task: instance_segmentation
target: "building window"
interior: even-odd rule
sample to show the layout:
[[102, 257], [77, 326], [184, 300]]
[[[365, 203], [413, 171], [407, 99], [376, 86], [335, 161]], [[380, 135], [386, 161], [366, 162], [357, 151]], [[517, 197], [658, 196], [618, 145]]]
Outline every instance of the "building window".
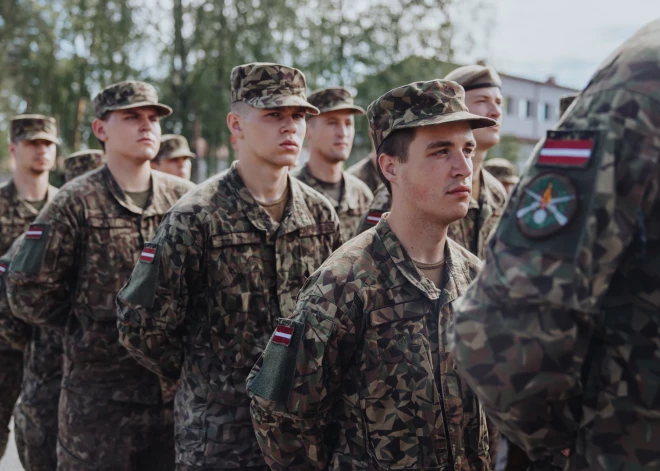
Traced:
[[552, 118], [553, 111], [551, 105], [547, 103], [539, 103], [537, 109], [537, 116], [540, 122], [541, 121], [550, 121]]
[[515, 100], [511, 97], [505, 96], [504, 99], [504, 105], [503, 107], [505, 111], [508, 116], [512, 116], [516, 114], [514, 104], [515, 106]]
[[533, 103], [531, 100], [523, 99], [518, 100], [518, 116], [523, 119], [531, 118], [534, 115], [533, 110]]

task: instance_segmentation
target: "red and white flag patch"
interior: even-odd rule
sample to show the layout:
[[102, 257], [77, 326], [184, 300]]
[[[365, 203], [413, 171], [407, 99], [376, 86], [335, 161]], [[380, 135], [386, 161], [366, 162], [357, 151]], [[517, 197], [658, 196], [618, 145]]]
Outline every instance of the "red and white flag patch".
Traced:
[[44, 226], [42, 225], [30, 225], [25, 235], [25, 238], [28, 239], [39, 240], [43, 236], [44, 230]]
[[294, 331], [294, 328], [290, 326], [278, 325], [273, 335], [272, 342], [285, 346], [289, 346], [291, 343]]
[[383, 212], [379, 211], [370, 211], [367, 216], [366, 218], [366, 222], [371, 225], [376, 225], [380, 220], [382, 218]]
[[153, 263], [156, 253], [156, 247], [144, 247], [139, 258], [140, 262], [149, 263]]
[[543, 165], [577, 167], [585, 167], [588, 163], [591, 157], [594, 146], [594, 139], [572, 139], [568, 140], [558, 139], [553, 139], [549, 136], [540, 152], [537, 163]]
[[0, 262], [0, 275], [3, 275], [7, 270], [7, 264], [3, 262]]

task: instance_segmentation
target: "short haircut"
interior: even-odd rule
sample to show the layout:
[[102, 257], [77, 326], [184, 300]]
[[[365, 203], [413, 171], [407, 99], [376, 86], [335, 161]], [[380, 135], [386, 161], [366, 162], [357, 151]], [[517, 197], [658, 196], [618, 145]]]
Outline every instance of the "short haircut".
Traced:
[[[409, 148], [416, 135], [416, 128], [404, 128], [393, 132], [383, 141], [377, 153], [379, 158], [382, 153], [396, 158], [399, 162], [404, 163], [407, 161], [408, 157]], [[385, 177], [380, 167], [379, 161], [377, 163], [377, 170], [381, 180], [391, 195], [391, 184]]]

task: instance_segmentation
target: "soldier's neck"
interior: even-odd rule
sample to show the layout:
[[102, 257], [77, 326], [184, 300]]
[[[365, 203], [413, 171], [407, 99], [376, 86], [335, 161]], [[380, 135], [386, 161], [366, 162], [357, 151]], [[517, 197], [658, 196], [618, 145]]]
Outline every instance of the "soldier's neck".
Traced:
[[139, 160], [118, 155], [106, 154], [108, 168], [121, 189], [126, 192], [142, 192], [148, 190], [151, 184], [151, 170], [150, 161], [146, 160]]
[[282, 197], [287, 188], [288, 178], [288, 167], [281, 167], [269, 165], [262, 162], [254, 162], [252, 158], [245, 156], [241, 156], [238, 161], [237, 170], [244, 184], [255, 200], [262, 203], [268, 203], [276, 201]]
[[482, 151], [476, 150], [473, 159], [473, 165], [472, 188], [472, 192], [471, 197], [476, 200], [478, 200], [480, 196], [480, 175], [484, 160], [488, 151]]
[[46, 198], [49, 185], [49, 172], [44, 172], [37, 175], [19, 170], [17, 169], [13, 176], [13, 182], [20, 198], [24, 200], [37, 202], [38, 201], [42, 201]]
[[321, 156], [317, 154], [311, 154], [308, 163], [307, 161], [308, 168], [313, 177], [323, 182], [330, 183], [336, 183], [340, 182], [342, 178], [343, 162], [329, 162]]
[[447, 225], [440, 223], [435, 223], [427, 218], [420, 215], [410, 208], [406, 207], [403, 201], [398, 201], [393, 198], [391, 211], [387, 218], [388, 224], [401, 243], [410, 257], [415, 261], [427, 264], [437, 263], [444, 258], [444, 252], [447, 234]]

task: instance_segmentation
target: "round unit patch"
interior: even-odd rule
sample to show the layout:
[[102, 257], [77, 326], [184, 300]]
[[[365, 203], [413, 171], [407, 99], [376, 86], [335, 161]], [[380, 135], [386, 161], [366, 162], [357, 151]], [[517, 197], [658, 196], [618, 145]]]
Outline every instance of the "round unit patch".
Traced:
[[554, 173], [543, 173], [531, 180], [521, 191], [521, 197], [516, 212], [516, 221], [520, 232], [528, 238], [537, 239], [548, 237], [564, 229], [576, 214], [578, 207], [578, 192], [572, 181], [566, 176]]

